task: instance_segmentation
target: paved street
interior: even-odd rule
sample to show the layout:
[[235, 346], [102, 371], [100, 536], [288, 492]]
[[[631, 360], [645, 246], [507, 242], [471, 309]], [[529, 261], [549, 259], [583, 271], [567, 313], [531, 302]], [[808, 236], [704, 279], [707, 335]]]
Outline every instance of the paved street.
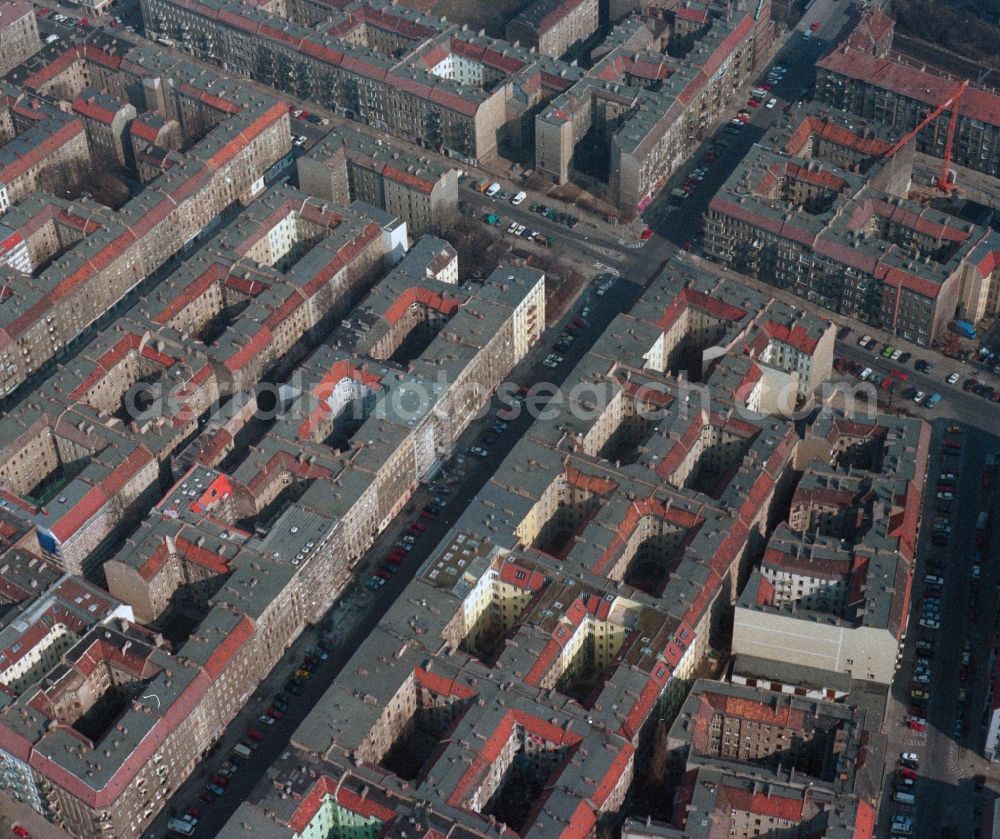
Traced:
[[[914, 836], [936, 839], [949, 827], [954, 838], [972, 837], [982, 800], [972, 779], [978, 774], [990, 775], [996, 789], [1000, 773], [979, 756], [985, 734], [982, 719], [987, 687], [985, 678], [995, 630], [997, 585], [1000, 575], [997, 565], [998, 545], [986, 543], [976, 579], [973, 568], [976, 563], [975, 530], [978, 513], [988, 509], [994, 522], [1000, 510], [998, 493], [981, 485], [987, 454], [1000, 449], [1000, 438], [972, 428], [950, 433], [955, 421], [941, 416], [933, 421], [935, 443], [929, 468], [910, 627], [897, 681], [894, 685], [885, 724], [889, 758], [880, 817], [881, 835], [888, 835], [888, 825], [894, 812], [916, 813]], [[890, 760], [909, 750], [920, 755], [920, 778], [915, 787], [916, 804], [912, 806], [892, 802], [897, 768]], [[934, 630], [918, 627], [925, 590], [924, 577], [929, 573], [943, 578], [940, 629]], [[913, 700], [910, 693], [921, 686], [910, 683], [916, 657], [928, 657], [932, 674], [926, 703]], [[938, 477], [943, 473], [956, 474], [959, 489], [948, 513], [942, 512], [946, 505], [936, 498]], [[953, 531], [948, 546], [931, 545], [931, 524], [939, 514], [950, 520]], [[926, 733], [908, 729], [905, 717], [916, 712], [928, 720]], [[959, 450], [942, 447], [944, 437], [962, 441]], [[934, 645], [930, 653], [916, 651], [917, 641], [929, 641]], [[963, 645], [969, 640], [967, 675], [963, 678]], [[961, 719], [961, 733], [955, 727]]]
[[[890, 756], [913, 750], [921, 756], [921, 779], [917, 784], [916, 836], [939, 837], [943, 826], [951, 827], [954, 837], [971, 837], [978, 799], [971, 777], [989, 769], [968, 747], [979, 749], [982, 741], [981, 713], [985, 699], [984, 674], [992, 641], [998, 574], [995, 544], [981, 563], [977, 589], [972, 582], [973, 532], [979, 511], [989, 504], [994, 522], [999, 512], [997, 493], [984, 497], [979, 478], [988, 452], [1000, 449], [993, 405], [943, 381], [951, 371], [971, 376], [973, 368], [850, 322], [793, 295], [740, 276], [682, 251], [681, 258], [854, 329], [852, 335], [838, 344], [837, 353], [885, 374], [900, 366], [859, 348], [855, 341], [863, 331], [934, 363], [935, 369], [925, 376], [907, 364], [908, 386], [942, 394], [942, 403], [932, 412], [898, 398], [891, 407], [934, 421], [935, 437], [914, 594], [916, 610], [929, 559], [943, 562], [946, 574], [941, 629], [932, 633], [912, 625], [885, 727]], [[788, 104], [794, 105], [815, 78], [812, 65], [824, 43], [835, 39], [845, 27], [849, 5], [845, 0], [815, 0], [798, 28], [780, 48], [773, 62], [790, 68], [786, 78], [773, 92], [779, 101], [775, 109], [753, 108], [751, 123], [734, 135], [721, 130], [746, 100], [736, 100], [719, 121], [715, 135], [706, 139], [634, 225], [616, 227], [534, 192], [518, 207], [492, 200], [463, 186], [460, 199], [480, 213], [495, 211], [504, 215], [504, 229], [511, 219], [555, 237], [561, 247], [592, 262], [610, 266], [635, 283], [619, 280], [603, 298], [586, 298], [594, 310], [588, 327], [565, 355], [566, 362], [554, 372], [539, 365], [562, 325], [556, 326], [511, 379], [523, 385], [541, 379], [558, 383], [610, 319], [633, 304], [645, 282], [690, 240], [697, 240], [709, 199]], [[359, 643], [381, 617], [490, 473], [467, 453], [464, 464], [448, 463], [445, 474], [452, 480], [448, 507], [434, 520], [396, 574], [376, 593], [362, 586], [420, 508], [435, 495], [422, 487], [406, 510], [382, 536], [357, 569], [356, 581], [329, 613], [338, 638], [337, 650], [321, 665], [283, 719], [266, 728], [266, 738], [252, 760], [243, 765], [220, 800], [208, 806], [197, 801], [209, 778], [217, 770], [317, 639], [316, 629], [308, 628], [266, 680], [208, 758], [171, 800], [171, 808], [180, 812], [196, 802], [204, 814], [196, 836], [214, 836], [287, 744], [291, 733], [337, 675]], [[921, 638], [934, 639], [927, 733], [910, 732], [904, 721], [911, 707], [910, 672], [916, 657], [914, 643]], [[946, 549], [930, 545], [930, 527], [936, 515], [935, 480], [943, 470], [966, 475], [951, 513], [953, 534]], [[670, 202], [670, 193], [718, 139], [725, 141], [702, 184], [678, 207]], [[531, 203], [545, 203], [581, 216], [581, 223], [573, 230], [529, 212]], [[490, 463], [504, 456], [531, 421], [524, 412], [492, 446]], [[963, 423], [961, 454], [945, 458], [939, 443], [955, 421]], [[295, 119], [292, 130], [314, 142], [329, 129]], [[470, 427], [461, 444], [461, 452], [480, 442], [489, 418]], [[969, 636], [973, 668], [966, 683], [960, 680], [963, 641]], [[888, 821], [896, 806], [889, 804], [882, 808], [879, 836], [888, 836]], [[149, 829], [148, 836], [164, 837], [167, 811]], [[815, 20], [821, 23], [815, 35], [806, 40], [800, 34]], [[886, 800], [893, 796], [892, 766], [883, 789]], [[644, 244], [637, 234], [648, 224], [653, 236]], [[579, 313], [583, 299], [562, 319], [563, 324]], [[964, 733], [956, 738], [955, 722], [961, 717]], [[969, 605], [975, 595], [977, 613], [970, 618]], [[512, 195], [518, 184], [500, 180]], [[996, 387], [1000, 379], [980, 375]], [[471, 173], [486, 178], [489, 171]]]
[[[237, 807], [289, 743], [290, 736], [340, 672], [347, 661], [438, 544], [464, 508], [492, 475], [492, 470], [477, 468], [479, 459], [468, 451], [473, 445], [484, 445], [482, 440], [501, 404], [494, 398], [488, 411], [466, 431], [456, 448], [463, 462], [454, 457], [430, 486], [421, 486], [405, 509], [378, 539], [355, 569], [354, 581], [329, 611], [325, 622], [337, 636], [336, 648], [305, 684], [301, 696], [289, 697], [288, 713], [269, 727], [256, 722], [304, 658], [307, 649], [315, 647], [321, 633], [314, 627], [307, 627], [253, 695], [219, 741], [146, 832], [145, 837], [168, 837], [166, 826], [171, 815], [196, 805], [203, 812], [196, 836], [216, 836]], [[616, 315], [632, 307], [642, 290], [639, 286], [620, 278], [600, 299], [593, 295], [594, 283], [589, 283], [571, 309], [550, 329], [545, 338], [509, 376], [511, 382], [526, 384], [542, 381], [558, 385]], [[431, 523], [384, 586], [374, 592], [364, 586], [404, 531], [436, 494], [443, 495], [449, 504]], [[208, 783], [239, 742], [247, 742], [246, 731], [252, 725], [266, 734], [251, 760], [242, 763], [222, 797], [210, 804], [199, 800]], [[548, 369], [541, 364], [561, 330], [588, 304], [594, 310], [558, 369]], [[533, 420], [524, 410], [490, 448], [489, 462], [494, 463], [505, 457]]]

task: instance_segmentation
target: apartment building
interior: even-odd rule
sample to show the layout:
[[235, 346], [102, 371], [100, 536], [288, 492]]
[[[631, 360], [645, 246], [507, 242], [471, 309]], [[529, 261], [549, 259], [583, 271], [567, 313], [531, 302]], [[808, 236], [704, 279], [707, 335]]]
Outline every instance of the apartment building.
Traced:
[[805, 473], [793, 496], [788, 522], [775, 529], [760, 567], [754, 570], [736, 606], [733, 641], [734, 653], [846, 674], [887, 685], [892, 681], [907, 624], [919, 512], [929, 440], [929, 428], [918, 420], [883, 418], [865, 421], [828, 418], [817, 423], [803, 442], [796, 457]]
[[0, 70], [0, 75], [4, 75], [40, 50], [42, 45], [38, 30], [34, 5], [26, 0], [8, 0], [0, 6]]
[[596, 34], [599, 24], [599, 10], [597, 0], [535, 0], [506, 24], [506, 37], [508, 41], [528, 47], [555, 58], [562, 58]]
[[[894, 23], [880, 11], [870, 11], [862, 18], [849, 38], [817, 62], [816, 97], [823, 103], [849, 112], [891, 130], [899, 137], [919, 124], [928, 114], [956, 93], [960, 81], [899, 62], [889, 57]], [[956, 125], [951, 158], [954, 163], [995, 176], [1000, 174], [1000, 96], [970, 85], [958, 100]], [[948, 108], [916, 135], [916, 147], [918, 151], [940, 158], [944, 156], [952, 110]]]
[[122, 103], [112, 96], [90, 87], [83, 90], [72, 103], [73, 112], [80, 116], [85, 126], [92, 159], [106, 164], [114, 161], [123, 166], [126, 164], [126, 151], [128, 144], [128, 130], [137, 113], [135, 107], [129, 103]]
[[880, 723], [879, 715], [859, 707], [702, 679], [695, 682], [667, 736], [668, 793], [674, 809], [670, 822], [627, 820], [622, 835], [634, 839], [691, 836], [705, 837], [809, 834], [834, 839], [875, 836], [875, 811], [870, 802], [881, 787], [881, 761], [875, 759], [870, 739]]
[[[108, 56], [92, 45], [71, 47], [44, 66], [34, 67], [23, 81], [33, 87], [59, 86], [71, 100], [87, 86], [78, 65], [90, 62], [121, 87], [136, 84], [167, 117], [176, 118], [195, 143], [177, 165], [170, 168], [115, 213], [99, 208], [80, 219], [82, 235], [35, 278], [10, 280], [11, 293], [0, 304], [0, 394], [8, 394], [52, 360], [62, 357], [74, 339], [173, 256], [217, 222], [220, 211], [238, 201], [247, 201], [263, 189], [263, 172], [291, 149], [286, 106], [150, 50], [135, 48], [120, 56]], [[28, 118], [35, 113], [48, 113], [50, 108], [30, 105], [14, 108], [15, 118]], [[80, 141], [86, 144], [82, 123], [73, 119]], [[110, 74], [102, 61], [113, 61], [118, 75]], [[166, 86], [162, 81], [173, 78], [185, 79]]]
[[[788, 490], [799, 441], [791, 425], [771, 417], [726, 410], [733, 396], [708, 384], [716, 399], [709, 405], [680, 390], [667, 365], [688, 357], [706, 361], [705, 376], [721, 356], [740, 354], [778, 313], [746, 289], [729, 288], [678, 263], [668, 267], [631, 314], [618, 317], [562, 384], [569, 400], [554, 418], [536, 421], [496, 470], [292, 738], [293, 750], [272, 768], [282, 787], [301, 791], [284, 804], [269, 781], [240, 806], [226, 830], [307, 833], [367, 816], [375, 832], [407, 818], [407, 800], [432, 798], [442, 831], [461, 836], [503, 827], [526, 837], [577, 836], [620, 824], [624, 793], [647, 757], [655, 720], [672, 718], [749, 570], [749, 546], [768, 540], [776, 497]], [[827, 716], [795, 718], [800, 760], [822, 775], [836, 774], [838, 760], [858, 760], [838, 734], [853, 712], [836, 706]], [[367, 809], [329, 786], [349, 769], [350, 779], [367, 789]], [[371, 363], [353, 374], [349, 393], [384, 385], [385, 377]], [[821, 811], [850, 811], [850, 792], [830, 789]], [[829, 325], [804, 319], [795, 327], [823, 341]], [[377, 333], [371, 340], [385, 353], [396, 345]], [[798, 709], [800, 698], [775, 699]], [[548, 697], [543, 718], [538, 697]], [[780, 731], [766, 733], [777, 744]]]
[[23, 200], [40, 189], [61, 193], [60, 184], [69, 183], [89, 166], [91, 159], [85, 125], [81, 120], [64, 113], [57, 108], [37, 100], [23, 100], [8, 111], [12, 123], [19, 129], [0, 150], [0, 177], [5, 186], [9, 206]]
[[755, 10], [737, 12], [734, 18], [710, 18], [692, 50], [678, 60], [659, 50], [651, 33], [634, 17], [614, 29], [602, 46], [603, 56], [579, 83], [551, 101], [535, 118], [535, 168], [553, 183], [564, 184], [570, 179], [582, 142], [600, 144], [607, 171], [589, 173], [604, 181], [607, 200], [629, 213], [643, 209], [685, 158], [691, 146], [700, 141], [736, 92], [755, 74], [773, 26], [764, 4]]
[[386, 141], [373, 139], [359, 132], [339, 127], [327, 135], [306, 154], [299, 157], [296, 163], [300, 188], [311, 195], [346, 206], [356, 200], [364, 201], [405, 222], [410, 235], [417, 238], [425, 234], [442, 234], [451, 227], [458, 213], [458, 170], [397, 148]]
[[504, 140], [519, 141], [530, 122], [530, 108], [568, 86], [582, 71], [564, 72], [565, 66], [499, 40], [475, 34], [385, 0], [372, 0], [353, 10], [336, 12], [321, 32], [311, 26], [237, 3], [149, 0], [142, 7], [147, 30], [206, 60], [224, 65], [228, 71], [250, 77], [314, 101], [338, 113], [468, 163], [493, 154]]
[[705, 220], [705, 249], [707, 257], [839, 312], [891, 331], [922, 346], [930, 346], [949, 321], [962, 312], [963, 299], [978, 298], [991, 283], [991, 270], [974, 274], [973, 265], [983, 266], [989, 234], [982, 228], [885, 191], [906, 186], [909, 168], [897, 161], [881, 162], [883, 140], [859, 136], [848, 128], [848, 115], [818, 117], [806, 114], [798, 125], [778, 125], [746, 158], [711, 201]]

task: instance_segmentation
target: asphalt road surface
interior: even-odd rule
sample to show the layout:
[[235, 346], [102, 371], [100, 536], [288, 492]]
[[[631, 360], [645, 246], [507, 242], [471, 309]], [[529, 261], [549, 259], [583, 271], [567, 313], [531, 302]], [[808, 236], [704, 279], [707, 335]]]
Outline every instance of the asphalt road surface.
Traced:
[[[308, 626], [250, 698], [222, 737], [145, 833], [145, 837], [166, 837], [169, 817], [195, 805], [202, 813], [195, 836], [217, 836], [242, 800], [246, 799], [274, 760], [287, 748], [291, 735], [328, 688], [348, 660], [445, 535], [466, 505], [489, 479], [493, 470], [478, 468], [479, 459], [468, 451], [473, 445], [482, 445], [500, 403], [494, 399], [488, 411], [466, 431], [456, 449], [465, 461], [460, 466], [454, 458], [443, 470], [448, 477], [447, 507], [434, 519], [387, 583], [375, 592], [363, 587], [408, 525], [418, 517], [420, 509], [431, 501], [444, 479], [436, 480], [432, 487], [421, 487], [409, 505], [385, 531], [355, 569], [354, 582], [329, 610], [327, 620], [334, 624], [337, 646], [306, 683], [301, 696], [290, 696], [287, 714], [272, 725], [259, 724], [258, 719], [303, 659], [307, 649], [316, 645], [320, 632]], [[631, 308], [642, 292], [639, 286], [620, 278], [600, 299], [593, 295], [594, 283], [583, 290], [580, 299], [510, 375], [508, 380], [525, 385], [540, 381], [558, 385], [617, 314]], [[245, 741], [247, 728], [253, 726], [266, 735], [250, 761], [243, 762], [222, 797], [209, 803], [200, 800], [205, 788], [237, 743]], [[569, 351], [560, 354], [565, 361], [553, 370], [541, 364], [562, 328], [588, 304], [593, 310]], [[487, 463], [497, 463], [507, 455], [532, 422], [529, 412], [523, 410], [491, 447]]]
[[[985, 774], [994, 789], [1000, 776], [980, 755], [985, 737], [983, 711], [987, 698], [987, 683], [997, 612], [998, 540], [986, 541], [976, 577], [973, 568], [976, 563], [975, 527], [980, 511], [989, 511], [995, 532], [1000, 499], [993, 485], [983, 488], [982, 477], [987, 455], [1000, 449], [1000, 439], [994, 434], [959, 425], [961, 432], [948, 431], [957, 426], [952, 418], [941, 417], [933, 421], [935, 443], [929, 464], [911, 617], [907, 639], [885, 722], [888, 761], [878, 835], [888, 836], [891, 817], [898, 812], [913, 817], [915, 839], [937, 839], [950, 833], [956, 839], [971, 839], [986, 799], [996, 793], [976, 791], [974, 775]], [[920, 758], [920, 776], [913, 791], [917, 800], [912, 806], [892, 801], [898, 780], [896, 760], [902, 752], [915, 752]], [[918, 626], [925, 592], [924, 576], [929, 572], [943, 578], [940, 629], [934, 630]], [[922, 686], [911, 682], [916, 656], [927, 656], [914, 648], [918, 640], [932, 641], [930, 685]], [[942, 473], [956, 474], [959, 488], [950, 506], [938, 499], [936, 486]], [[932, 522], [939, 516], [949, 520], [953, 529], [947, 546], [931, 545]], [[905, 719], [914, 712], [927, 720], [926, 731], [910, 730]], [[922, 688], [930, 694], [927, 701], [914, 701], [910, 692]], [[943, 437], [960, 440], [960, 450], [941, 446]], [[963, 647], [968, 644], [968, 665], [963, 665]]]

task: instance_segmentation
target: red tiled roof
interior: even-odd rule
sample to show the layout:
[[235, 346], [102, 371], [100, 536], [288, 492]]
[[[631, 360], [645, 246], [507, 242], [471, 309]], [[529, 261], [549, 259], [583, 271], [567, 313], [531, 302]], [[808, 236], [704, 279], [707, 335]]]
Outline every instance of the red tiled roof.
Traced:
[[95, 97], [85, 97], [81, 95], [76, 98], [72, 104], [73, 111], [86, 118], [92, 119], [107, 125], [111, 124], [118, 113], [106, 107]]
[[778, 795], [770, 795], [763, 793], [755, 793], [742, 788], [723, 786], [722, 790], [729, 805], [732, 809], [794, 823], [798, 823], [802, 819], [803, 807], [803, 799], [793, 799]]
[[416, 305], [424, 306], [451, 317], [458, 309], [460, 304], [458, 300], [423, 287], [412, 287], [402, 292], [392, 303], [383, 316], [389, 324], [394, 325], [400, 320], [411, 306]]
[[479, 694], [470, 687], [453, 679], [448, 679], [438, 673], [427, 670], [418, 666], [414, 671], [415, 679], [421, 686], [434, 693], [443, 696], [453, 696], [460, 699], [467, 700], [475, 697]]
[[396, 814], [393, 810], [369, 797], [364, 797], [345, 787], [341, 782], [322, 775], [306, 794], [288, 821], [288, 826], [298, 834], [303, 834], [328, 797], [333, 797], [340, 806], [362, 817], [373, 818], [385, 823], [393, 820]]
[[[935, 107], [952, 96], [955, 91], [956, 81], [886, 59], [877, 58], [846, 46], [842, 46], [816, 61], [817, 66], [845, 77], [858, 80]], [[991, 125], [1000, 126], [1000, 96], [978, 88], [970, 87], [965, 90], [958, 104], [959, 115], [971, 119], [976, 119]]]
[[217, 679], [244, 645], [248, 642], [255, 630], [253, 622], [246, 615], [242, 615], [239, 621], [220, 643], [214, 649], [204, 664], [204, 670], [213, 681]]
[[217, 170], [233, 159], [240, 153], [246, 149], [249, 144], [275, 124], [288, 118], [287, 105], [280, 101], [275, 102], [208, 159], [205, 163], [212, 171]]
[[544, 585], [545, 580], [544, 575], [537, 571], [525, 569], [515, 562], [509, 561], [503, 563], [499, 574], [500, 580], [510, 585], [535, 592], [539, 591]]
[[861, 153], [875, 157], [883, 156], [892, 146], [889, 142], [875, 138], [863, 138], [846, 128], [821, 117], [810, 115], [799, 123], [785, 147], [785, 151], [793, 156], [802, 157], [811, 138], [818, 137], [827, 142], [855, 150]]
[[227, 369], [233, 372], [241, 371], [254, 359], [264, 354], [265, 349], [273, 343], [273, 333], [262, 324], [255, 334], [248, 341], [226, 360], [225, 365]]
[[99, 487], [92, 487], [89, 491], [75, 504], [62, 515], [51, 527], [51, 532], [58, 542], [63, 543], [71, 538], [108, 503], [108, 498]]
[[10, 184], [71, 141], [85, 134], [83, 123], [78, 119], [65, 120], [56, 130], [52, 132], [40, 143], [24, 154], [12, 159], [10, 163], [0, 169], [0, 182]]

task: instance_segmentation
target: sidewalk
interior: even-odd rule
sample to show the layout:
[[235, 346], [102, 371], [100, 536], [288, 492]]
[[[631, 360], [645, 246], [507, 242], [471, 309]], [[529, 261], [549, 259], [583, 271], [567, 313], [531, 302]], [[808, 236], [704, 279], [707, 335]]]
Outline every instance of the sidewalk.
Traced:
[[853, 331], [849, 340], [856, 340], [866, 333], [882, 345], [889, 344], [910, 354], [915, 358], [924, 358], [931, 361], [943, 384], [949, 373], [956, 372], [964, 378], [975, 375], [979, 378], [999, 379], [994, 374], [981, 370], [971, 362], [964, 362], [944, 355], [938, 350], [920, 346], [915, 343], [894, 335], [888, 331], [876, 328], [813, 303], [792, 293], [739, 273], [697, 255], [681, 253], [679, 257], [690, 259], [695, 265], [720, 277], [737, 282], [783, 302], [831, 321], [838, 327], [846, 326]]

